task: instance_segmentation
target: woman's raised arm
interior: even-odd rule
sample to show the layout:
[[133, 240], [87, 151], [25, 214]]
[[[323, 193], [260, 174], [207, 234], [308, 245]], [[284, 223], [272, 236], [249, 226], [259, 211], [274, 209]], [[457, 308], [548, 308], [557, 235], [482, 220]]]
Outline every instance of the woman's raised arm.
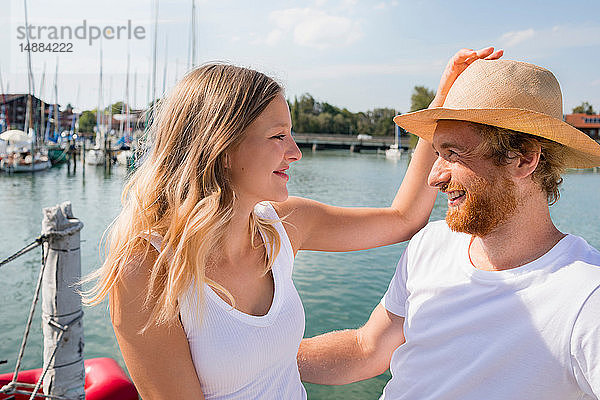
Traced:
[[[349, 251], [376, 247], [408, 240], [426, 224], [434, 204], [437, 190], [427, 185], [427, 177], [436, 158], [430, 143], [420, 139], [402, 183], [390, 207], [384, 208], [356, 208], [331, 206], [315, 201], [297, 197], [291, 197], [285, 201], [274, 205], [280, 216], [287, 216], [285, 225], [294, 250]], [[494, 52], [493, 46], [476, 51], [463, 48], [451, 58], [444, 71], [435, 97], [429, 108], [442, 106], [450, 88], [458, 76], [476, 59], [496, 59], [502, 56], [503, 50]]]

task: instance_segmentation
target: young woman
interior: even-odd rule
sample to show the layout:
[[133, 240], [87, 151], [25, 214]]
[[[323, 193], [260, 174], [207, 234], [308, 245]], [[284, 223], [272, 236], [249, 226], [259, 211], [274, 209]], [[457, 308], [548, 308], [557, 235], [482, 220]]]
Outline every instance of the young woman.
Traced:
[[[304, 331], [304, 311], [291, 279], [293, 260], [298, 250], [346, 251], [370, 248], [405, 241], [426, 224], [435, 199], [435, 191], [427, 186], [426, 179], [435, 158], [431, 146], [420, 141], [397, 196], [389, 208], [341, 208], [287, 195], [287, 168], [302, 156], [292, 137], [289, 109], [280, 86], [267, 76], [255, 71], [229, 65], [209, 64], [189, 72], [160, 105], [151, 127], [152, 148], [143, 164], [131, 177], [123, 192], [121, 212], [108, 231], [106, 262], [93, 276], [98, 279], [87, 301], [95, 305], [109, 294], [111, 316], [117, 340], [130, 373], [143, 399], [306, 399], [295, 357]], [[432, 106], [440, 106], [456, 77], [476, 58], [498, 58], [502, 53], [489, 48], [478, 51], [460, 50], [448, 63]]]

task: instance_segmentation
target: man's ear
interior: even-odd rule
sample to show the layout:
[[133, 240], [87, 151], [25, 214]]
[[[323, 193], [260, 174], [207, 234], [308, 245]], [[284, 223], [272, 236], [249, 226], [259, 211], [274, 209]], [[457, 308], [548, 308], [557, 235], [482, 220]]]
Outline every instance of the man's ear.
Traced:
[[524, 178], [530, 176], [534, 172], [538, 165], [540, 160], [541, 154], [541, 146], [537, 144], [524, 153], [525, 154], [516, 153], [509, 166], [511, 170], [511, 174], [516, 178]]

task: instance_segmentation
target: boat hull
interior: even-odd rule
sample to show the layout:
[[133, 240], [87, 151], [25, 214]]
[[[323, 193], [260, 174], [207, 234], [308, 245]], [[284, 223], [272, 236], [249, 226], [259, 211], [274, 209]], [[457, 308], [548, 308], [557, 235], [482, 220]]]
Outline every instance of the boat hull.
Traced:
[[103, 165], [105, 161], [105, 155], [103, 150], [95, 149], [90, 149], [86, 154], [86, 159], [85, 161], [87, 165]]
[[401, 149], [397, 149], [391, 148], [385, 151], [386, 158], [389, 159], [400, 159], [402, 156], [403, 151]]
[[36, 161], [33, 165], [29, 164], [17, 164], [9, 162], [2, 162], [0, 165], [0, 170], [10, 173], [32, 172], [36, 172], [48, 169], [52, 166], [51, 162], [48, 160], [43, 161]]
[[[116, 361], [110, 358], [95, 358], [84, 361], [85, 371], [85, 390], [86, 400], [138, 400], [138, 394], [136, 388]], [[24, 383], [35, 384], [42, 373], [42, 368], [19, 372], [18, 381]], [[13, 373], [7, 374], [0, 374], [0, 387], [9, 383], [12, 379]], [[28, 399], [30, 395], [14, 394], [14, 400]], [[9, 398], [13, 395], [8, 395], [0, 394], [0, 400]], [[18, 390], [23, 390], [31, 392], [31, 389], [24, 389], [17, 386]], [[39, 393], [43, 393], [41, 389]]]
[[67, 161], [67, 153], [66, 149], [62, 148], [59, 146], [51, 146], [47, 148], [48, 153], [48, 157], [53, 165], [55, 165], [68, 162]]

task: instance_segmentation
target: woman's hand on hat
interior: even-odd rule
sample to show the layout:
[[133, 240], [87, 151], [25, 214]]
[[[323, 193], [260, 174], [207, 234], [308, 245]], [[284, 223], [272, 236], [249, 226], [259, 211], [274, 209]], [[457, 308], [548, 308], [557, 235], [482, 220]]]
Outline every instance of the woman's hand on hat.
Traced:
[[494, 47], [488, 47], [476, 51], [469, 49], [461, 49], [449, 60], [443, 73], [437, 91], [436, 96], [428, 108], [438, 107], [442, 106], [451, 87], [460, 74], [472, 63], [476, 60], [480, 59], [493, 60], [498, 59], [504, 54], [502, 49], [494, 51]]

